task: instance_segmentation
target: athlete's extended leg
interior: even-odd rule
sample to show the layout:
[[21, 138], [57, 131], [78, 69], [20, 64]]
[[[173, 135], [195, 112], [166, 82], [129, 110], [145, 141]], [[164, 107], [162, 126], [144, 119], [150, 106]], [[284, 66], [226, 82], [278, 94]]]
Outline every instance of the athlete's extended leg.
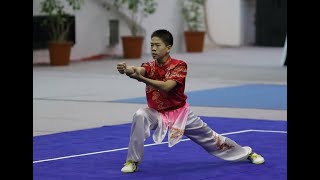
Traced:
[[189, 111], [188, 120], [185, 129], [185, 135], [205, 149], [208, 153], [225, 160], [232, 161], [237, 161], [247, 159], [252, 150], [250, 147], [243, 147], [234, 141], [227, 137], [221, 135], [217, 133], [213, 130], [204, 122], [190, 110]]

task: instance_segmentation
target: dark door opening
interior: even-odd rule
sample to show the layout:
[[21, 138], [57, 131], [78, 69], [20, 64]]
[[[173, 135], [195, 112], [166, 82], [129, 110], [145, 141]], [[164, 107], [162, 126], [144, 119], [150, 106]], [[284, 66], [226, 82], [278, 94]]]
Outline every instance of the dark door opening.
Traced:
[[255, 44], [258, 46], [266, 46], [283, 47], [284, 45], [287, 32], [287, 0], [257, 0], [256, 5], [256, 33]]

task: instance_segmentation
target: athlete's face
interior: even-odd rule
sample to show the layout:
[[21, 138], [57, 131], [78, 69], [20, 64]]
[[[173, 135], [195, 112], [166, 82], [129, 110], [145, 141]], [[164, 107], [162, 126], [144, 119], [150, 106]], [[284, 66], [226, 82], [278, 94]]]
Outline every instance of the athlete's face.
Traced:
[[151, 51], [153, 59], [158, 60], [160, 60], [170, 52], [171, 46], [169, 45], [167, 45], [158, 37], [155, 36], [151, 38]]

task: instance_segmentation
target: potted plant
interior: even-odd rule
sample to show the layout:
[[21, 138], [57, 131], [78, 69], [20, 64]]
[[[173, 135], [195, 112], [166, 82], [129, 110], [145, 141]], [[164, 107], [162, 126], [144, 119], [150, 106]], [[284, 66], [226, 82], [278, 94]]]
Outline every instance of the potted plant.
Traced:
[[182, 15], [187, 29], [184, 33], [186, 48], [187, 52], [202, 52], [203, 50], [204, 43], [205, 29], [205, 11], [204, 13], [205, 0], [180, 0], [181, 6]]
[[114, 8], [122, 15], [122, 17], [126, 19], [128, 27], [129, 27], [131, 34], [130, 36], [122, 36], [123, 54], [124, 58], [141, 58], [142, 47], [144, 38], [144, 30], [141, 24], [143, 19], [149, 15], [153, 14], [156, 10], [157, 3], [153, 0], [111, 0], [114, 2], [111, 4], [107, 4], [107, 9]]
[[[50, 58], [50, 65], [68, 65], [70, 61], [70, 57], [71, 47], [73, 46], [73, 42], [69, 41], [68, 38], [70, 27], [73, 22], [71, 20], [71, 15], [66, 12], [65, 8], [65, 4], [59, 0], [43, 0], [40, 5], [41, 9], [41, 12], [47, 15], [47, 18], [43, 22], [43, 26], [47, 28], [48, 33], [50, 41], [48, 42], [48, 46]], [[70, 6], [73, 11], [79, 10], [84, 0], [64, 0]]]

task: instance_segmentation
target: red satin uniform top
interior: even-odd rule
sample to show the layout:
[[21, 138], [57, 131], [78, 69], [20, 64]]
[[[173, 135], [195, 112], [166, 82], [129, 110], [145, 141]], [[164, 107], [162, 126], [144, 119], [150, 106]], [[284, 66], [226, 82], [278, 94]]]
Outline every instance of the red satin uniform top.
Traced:
[[177, 82], [177, 85], [173, 89], [168, 92], [161, 91], [156, 89], [149, 85], [146, 85], [146, 96], [149, 107], [155, 109], [159, 111], [165, 111], [177, 109], [185, 105], [187, 97], [184, 93], [185, 87], [185, 83], [187, 72], [187, 65], [184, 61], [175, 59], [169, 57], [167, 61], [164, 65], [160, 65], [156, 60], [149, 62], [141, 64], [145, 69], [145, 77], [155, 80], [164, 81], [169, 80], [173, 80]]

